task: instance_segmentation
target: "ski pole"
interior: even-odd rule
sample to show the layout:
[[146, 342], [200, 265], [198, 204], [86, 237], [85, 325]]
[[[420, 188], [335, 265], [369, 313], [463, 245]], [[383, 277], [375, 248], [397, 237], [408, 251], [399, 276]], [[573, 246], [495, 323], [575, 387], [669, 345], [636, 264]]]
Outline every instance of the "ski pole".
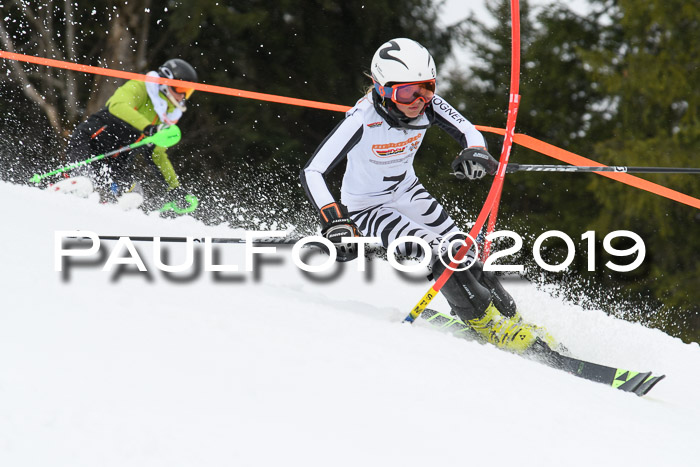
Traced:
[[561, 165], [538, 165], [516, 164], [511, 163], [506, 168], [506, 173], [511, 173], [524, 171], [535, 172], [607, 172], [630, 173], [700, 173], [700, 168], [661, 167], [638, 167], [616, 166], [583, 166]]
[[167, 147], [173, 146], [179, 142], [181, 138], [181, 132], [177, 125], [170, 125], [153, 135], [142, 139], [129, 145], [104, 154], [92, 157], [83, 161], [68, 165], [44, 174], [35, 174], [29, 181], [35, 183], [39, 183], [42, 179], [86, 165], [95, 161], [99, 160], [148, 144], [153, 144], [158, 146]]
[[[251, 240], [252, 245], [261, 246], [267, 245], [274, 246], [292, 246], [305, 238], [303, 237], [257, 237]], [[112, 240], [116, 241], [123, 237], [127, 237], [134, 242], [153, 242], [156, 237], [148, 236], [130, 236], [126, 235], [122, 236], [114, 235], [98, 235], [99, 240]], [[247, 244], [249, 239], [242, 237], [214, 237], [208, 239], [213, 244]], [[188, 237], [159, 237], [161, 243], [184, 243], [188, 241]], [[370, 256], [377, 257], [381, 252], [381, 248], [365, 245], [365, 256], [369, 258]], [[310, 242], [304, 245], [304, 248], [310, 248], [317, 249], [326, 254], [325, 248], [319, 243]], [[202, 237], [192, 237], [193, 243], [205, 243], [208, 238]], [[73, 239], [77, 239], [81, 237], [67, 237]]]
[[[253, 239], [251, 243], [258, 245], [271, 245], [275, 246], [284, 245], [293, 245], [303, 238], [285, 237], [258, 237]], [[131, 241], [144, 242], [153, 242], [156, 237], [148, 236], [127, 236], [105, 235], [98, 235], [99, 240], [118, 240], [123, 237], [128, 237]], [[246, 244], [248, 239], [240, 237], [220, 237], [218, 238], [210, 238], [211, 243], [224, 244]], [[182, 243], [187, 242], [188, 237], [160, 237], [160, 242], [175, 243]], [[195, 243], [204, 243], [206, 239], [203, 237], [195, 237], [191, 239]]]

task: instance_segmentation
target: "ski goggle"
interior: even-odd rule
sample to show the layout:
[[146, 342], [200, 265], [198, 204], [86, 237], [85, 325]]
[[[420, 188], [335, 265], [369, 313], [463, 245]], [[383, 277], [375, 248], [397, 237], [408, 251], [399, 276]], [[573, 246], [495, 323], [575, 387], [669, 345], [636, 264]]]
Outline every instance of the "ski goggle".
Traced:
[[186, 99], [189, 99], [195, 90], [191, 88], [182, 87], [178, 86], [172, 86], [171, 88], [176, 92], [180, 94], [184, 94]]
[[436, 88], [436, 79], [410, 83], [402, 83], [391, 86], [382, 86], [375, 82], [375, 88], [378, 94], [383, 98], [388, 98], [397, 104], [406, 105], [413, 105], [418, 99], [422, 100], [426, 104], [430, 102], [434, 96]]
[[[186, 100], [190, 97], [194, 91], [194, 89], [180, 86], [169, 86], [172, 90], [180, 94], [184, 94]], [[160, 67], [158, 71], [160, 75], [165, 77], [169, 79], [176, 79], [173, 74], [171, 70], [166, 67]]]

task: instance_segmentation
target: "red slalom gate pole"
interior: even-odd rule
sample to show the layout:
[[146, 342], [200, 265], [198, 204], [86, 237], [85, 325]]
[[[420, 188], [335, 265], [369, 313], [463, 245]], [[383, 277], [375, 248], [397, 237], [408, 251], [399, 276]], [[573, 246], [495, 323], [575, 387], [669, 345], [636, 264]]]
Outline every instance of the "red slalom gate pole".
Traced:
[[[508, 115], [502, 150], [500, 158], [499, 170], [497, 174], [498, 177], [504, 177], [512, 148], [519, 105], [521, 96], [519, 94], [520, 66], [520, 23], [519, 0], [511, 0], [512, 45], [511, 58], [511, 79], [509, 101]], [[502, 190], [503, 182], [500, 187], [490, 213], [486, 233], [486, 237], [494, 232], [496, 223]], [[486, 260], [490, 254], [491, 242], [485, 239], [481, 257], [482, 260]]]
[[412, 323], [426, 308], [431, 301], [436, 296], [466, 255], [485, 223], [487, 218], [491, 215], [490, 227], [494, 226], [511, 148], [512, 147], [515, 124], [520, 97], [518, 93], [520, 68], [520, 34], [519, 11], [519, 0], [511, 0], [512, 32], [513, 41], [512, 54], [511, 77], [511, 89], [505, 137], [498, 170], [481, 211], [465, 242], [455, 255], [454, 259], [418, 303], [405, 318], [404, 322]]
[[461, 260], [464, 258], [471, 247], [474, 239], [483, 226], [500, 190], [503, 178], [495, 178], [486, 200], [476, 221], [463, 245], [454, 256], [454, 260], [449, 265], [429, 290], [418, 303], [404, 319], [404, 322], [412, 323], [424, 311], [435, 296], [436, 296], [457, 267], [461, 264]]

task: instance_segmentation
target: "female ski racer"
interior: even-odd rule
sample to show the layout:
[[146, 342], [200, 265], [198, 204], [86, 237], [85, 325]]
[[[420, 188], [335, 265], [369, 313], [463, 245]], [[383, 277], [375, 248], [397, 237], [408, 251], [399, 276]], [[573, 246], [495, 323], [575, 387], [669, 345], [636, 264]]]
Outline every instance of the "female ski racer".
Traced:
[[[356, 248], [347, 244], [340, 245], [343, 237], [360, 235], [379, 238], [386, 248], [393, 240], [405, 236], [416, 236], [425, 240], [433, 249], [433, 257], [446, 255], [446, 248], [439, 248], [442, 239], [460, 233], [458, 228], [437, 200], [427, 192], [416, 176], [412, 163], [428, 128], [433, 125], [445, 131], [464, 148], [451, 165], [457, 178], [473, 180], [496, 172], [499, 163], [487, 152], [484, 138], [468, 120], [436, 93], [436, 66], [428, 50], [412, 39], [398, 38], [389, 41], [378, 48], [371, 62], [372, 89], [347, 112], [344, 120], [326, 137], [301, 172], [301, 180], [308, 197], [320, 213], [323, 235], [337, 245], [339, 261], [349, 261], [357, 256]], [[543, 329], [523, 322], [514, 302], [493, 273], [483, 271], [483, 265], [477, 261], [470, 269], [455, 272], [441, 289], [455, 314], [485, 340], [505, 349], [521, 353], [529, 349], [539, 338], [553, 346], [551, 339]], [[324, 177], [344, 158], [348, 161], [341, 188], [341, 204], [332, 196]], [[411, 243], [403, 243], [396, 251], [407, 256], [422, 256], [422, 250]], [[446, 268], [439, 259], [432, 264], [433, 274], [436, 279]]]
[[[175, 124], [186, 110], [186, 100], [195, 90], [130, 79], [115, 91], [104, 107], [77, 126], [71, 137], [67, 152], [68, 159], [77, 162], [133, 143], [146, 136], [151, 136], [167, 125]], [[143, 199], [138, 187], [134, 182], [134, 159], [137, 154], [143, 154], [152, 166], [158, 170], [169, 189], [169, 198], [179, 203], [190, 204], [184, 200], [187, 192], [182, 188], [164, 147], [147, 145], [100, 161], [74, 173], [87, 176], [107, 200], [122, 200], [133, 196], [125, 207], [132, 208], [138, 206]], [[182, 59], [169, 59], [156, 71], [151, 71], [147, 75], [194, 82], [198, 80], [197, 73], [191, 65]]]

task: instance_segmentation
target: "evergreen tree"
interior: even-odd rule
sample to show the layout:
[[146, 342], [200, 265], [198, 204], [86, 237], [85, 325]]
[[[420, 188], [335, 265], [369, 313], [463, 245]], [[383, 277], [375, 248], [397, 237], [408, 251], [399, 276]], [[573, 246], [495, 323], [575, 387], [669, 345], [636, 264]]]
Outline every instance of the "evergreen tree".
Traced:
[[[589, 80], [578, 50], [585, 50], [597, 43], [599, 28], [594, 18], [582, 18], [560, 5], [551, 6], [535, 15], [526, 0], [521, 4], [521, 68], [520, 87], [521, 101], [515, 132], [526, 134], [589, 157], [596, 139], [602, 138], [607, 130], [600, 111], [596, 106], [602, 98], [594, 83]], [[505, 128], [510, 82], [511, 47], [510, 1], [503, 0], [488, 7], [496, 22], [491, 26], [472, 18], [465, 37], [473, 49], [476, 59], [465, 76], [456, 76], [450, 80], [451, 100], [477, 124]], [[592, 216], [598, 209], [597, 204], [579, 195], [585, 191], [590, 178], [576, 174], [527, 173], [507, 175], [502, 202], [503, 219], [514, 218], [521, 225], [531, 225], [534, 229], [561, 224], [568, 226], [580, 235], [582, 214]], [[510, 160], [516, 163], [556, 163], [551, 159], [515, 145]], [[490, 151], [499, 158], [503, 138], [489, 135]], [[563, 195], [567, 203], [560, 203]]]
[[[700, 144], [700, 92], [697, 87], [700, 77], [700, 7], [696, 2], [643, 0], [637, 1], [594, 1], [598, 7], [610, 13], [610, 20], [606, 31], [607, 43], [582, 55], [593, 69], [593, 75], [615, 106], [614, 117], [610, 121], [614, 135], [596, 144], [596, 151], [601, 159], [616, 165], [631, 165], [697, 167]], [[666, 305], [666, 309], [650, 317], [651, 321], [665, 326], [674, 333], [697, 341], [700, 337], [700, 254], [700, 215], [696, 209], [664, 198], [603, 179], [595, 179], [591, 185], [591, 192], [603, 206], [596, 223], [601, 230], [613, 230], [622, 226], [639, 234], [645, 239], [651, 267], [647, 275], [630, 286], [649, 295], [658, 302]], [[644, 178], [696, 197], [700, 196], [700, 179], [694, 175], [649, 175]]]
[[[698, 92], [694, 84], [698, 81], [698, 51], [700, 47], [697, 6], [691, 2], [648, 2], [596, 1], [590, 14], [581, 18], [560, 4], [544, 8], [533, 16], [527, 1], [521, 2], [521, 105], [515, 130], [609, 165], [698, 166], [692, 160], [698, 149]], [[602, 267], [609, 257], [598, 261], [595, 275], [583, 270], [583, 242], [579, 242], [579, 263], [571, 274], [557, 276], [578, 300], [586, 300], [591, 287], [604, 291], [622, 290], [636, 309], [626, 316], [648, 321], [686, 339], [699, 339], [698, 315], [700, 264], [697, 252], [699, 214], [692, 208], [592, 174], [515, 174], [507, 176], [500, 208], [499, 225], [533, 236], [554, 228], [567, 232], [574, 240], [587, 230], [596, 230], [598, 239], [615, 230], [633, 230], [645, 239], [648, 257], [643, 268], [631, 274], [616, 274]], [[489, 26], [472, 18], [463, 39], [472, 46], [477, 58], [465, 75], [451, 78], [449, 99], [476, 123], [504, 128], [510, 76], [510, 1], [503, 0], [489, 7], [497, 23]], [[654, 181], [692, 195], [700, 193], [698, 177], [690, 175], [649, 176]], [[549, 159], [515, 146], [510, 161], [521, 163], [554, 163]], [[605, 299], [591, 302], [614, 313], [619, 312], [617, 293], [607, 294]], [[467, 186], [468, 195], [482, 202], [489, 182]], [[499, 154], [503, 138], [490, 138], [491, 153]], [[450, 190], [463, 189], [451, 181]]]

